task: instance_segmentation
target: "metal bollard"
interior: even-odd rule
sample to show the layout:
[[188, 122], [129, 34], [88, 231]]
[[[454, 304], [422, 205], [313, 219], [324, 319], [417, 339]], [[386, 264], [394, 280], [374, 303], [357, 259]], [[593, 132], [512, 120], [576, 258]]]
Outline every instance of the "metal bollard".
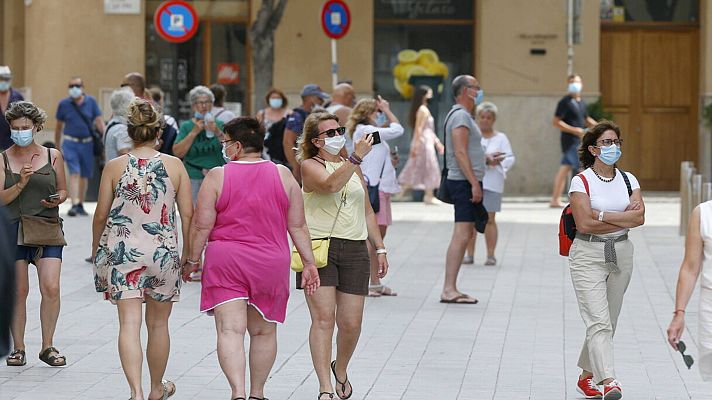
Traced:
[[[689, 210], [690, 214], [694, 208], [701, 203], [702, 199], [702, 180], [703, 176], [700, 174], [695, 174], [692, 178], [692, 190], [691, 194], [692, 202], [690, 206]], [[689, 218], [689, 213], [688, 216]]]
[[702, 186], [702, 202], [706, 202], [712, 200], [712, 183], [708, 182], [704, 182]]
[[683, 161], [681, 164], [680, 187], [680, 229], [679, 233], [681, 237], [686, 234], [689, 216], [691, 210], [690, 206], [691, 198], [690, 194], [691, 184], [691, 179], [694, 172], [693, 161]]

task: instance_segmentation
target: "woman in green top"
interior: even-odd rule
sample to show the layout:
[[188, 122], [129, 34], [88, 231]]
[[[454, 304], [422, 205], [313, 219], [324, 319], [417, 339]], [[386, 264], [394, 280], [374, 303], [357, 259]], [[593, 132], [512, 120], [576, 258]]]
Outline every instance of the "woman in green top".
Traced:
[[197, 202], [197, 195], [205, 175], [212, 168], [224, 165], [225, 161], [222, 155], [221, 141], [223, 140], [222, 125], [221, 121], [216, 121], [211, 112], [214, 100], [214, 95], [207, 87], [199, 85], [189, 91], [189, 97], [194, 113], [193, 118], [181, 124], [173, 149], [174, 155], [182, 159], [190, 178], [193, 198], [193, 202]]
[[34, 137], [43, 127], [46, 117], [46, 113], [30, 102], [20, 101], [11, 104], [5, 115], [11, 129], [11, 139], [15, 143], [2, 154], [2, 163], [3, 167], [0, 171], [0, 181], [4, 184], [0, 193], [0, 203], [7, 205], [6, 210], [14, 226], [10, 232], [17, 244], [15, 257], [16, 291], [16, 300], [11, 330], [14, 350], [7, 359], [7, 366], [21, 366], [26, 364], [25, 345], [24, 341], [26, 321], [26, 302], [29, 290], [28, 266], [30, 262], [36, 265], [41, 297], [40, 314], [42, 338], [42, 345], [39, 359], [51, 366], [66, 366], [66, 359], [52, 344], [60, 308], [60, 275], [63, 246], [31, 246], [21, 245], [23, 239], [17, 237], [21, 215], [28, 216], [59, 217], [58, 206], [66, 200], [67, 196], [63, 156], [58, 150], [47, 148], [36, 143]]

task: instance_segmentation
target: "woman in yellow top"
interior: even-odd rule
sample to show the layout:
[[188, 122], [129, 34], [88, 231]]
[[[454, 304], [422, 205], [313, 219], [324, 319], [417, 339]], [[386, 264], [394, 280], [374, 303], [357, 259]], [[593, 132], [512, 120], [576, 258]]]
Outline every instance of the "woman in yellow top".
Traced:
[[[366, 239], [376, 248], [380, 279], [386, 275], [388, 268], [385, 248], [374, 213], [368, 200], [366, 185], [359, 165], [372, 148], [373, 139], [370, 133], [355, 143], [353, 154], [346, 160], [339, 155], [345, 143], [345, 129], [339, 125], [337, 116], [326, 112], [316, 112], [308, 115], [299, 144], [299, 157], [302, 173], [305, 216], [312, 239], [331, 237], [327, 266], [318, 269], [321, 285], [313, 295], [306, 297], [312, 321], [309, 340], [313, 364], [319, 380], [319, 400], [334, 399], [334, 389], [330, 377], [330, 368], [336, 379], [336, 395], [343, 400], [352, 396], [353, 389], [347, 378], [347, 367], [359, 339], [364, 306], [364, 299], [368, 292], [370, 268]], [[329, 363], [332, 352], [332, 340], [335, 323], [338, 328], [336, 360]], [[301, 275], [297, 273], [297, 289], [301, 288]]]

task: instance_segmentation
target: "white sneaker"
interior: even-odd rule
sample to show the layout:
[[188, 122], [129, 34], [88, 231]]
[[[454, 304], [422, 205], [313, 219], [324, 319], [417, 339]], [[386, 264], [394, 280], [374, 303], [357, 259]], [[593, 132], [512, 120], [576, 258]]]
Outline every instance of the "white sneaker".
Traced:
[[461, 264], [473, 264], [474, 262], [473, 256], [469, 256], [465, 255]]

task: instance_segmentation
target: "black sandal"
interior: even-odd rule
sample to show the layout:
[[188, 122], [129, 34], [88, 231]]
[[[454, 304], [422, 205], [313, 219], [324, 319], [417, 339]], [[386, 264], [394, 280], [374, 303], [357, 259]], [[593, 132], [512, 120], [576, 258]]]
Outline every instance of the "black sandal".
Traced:
[[[66, 357], [60, 354], [59, 350], [52, 346], [51, 346], [43, 350], [39, 355], [39, 359], [49, 365], [55, 367], [66, 366]], [[57, 354], [54, 355], [49, 355], [53, 352]]]
[[329, 399], [334, 399], [334, 393], [326, 392], [321, 392], [320, 394], [319, 392], [318, 399], [316, 400], [322, 400], [321, 397], [323, 395], [329, 395]]
[[347, 396], [342, 397], [341, 395], [338, 395], [338, 392], [336, 393], [339, 398], [343, 400], [349, 399], [352, 396], [353, 392], [353, 387], [350, 383], [348, 379], [348, 374], [345, 378], [344, 382], [341, 382], [338, 378], [335, 370], [336, 364], [336, 360], [334, 360], [331, 364], [331, 369], [337, 384], [341, 385], [342, 393], [345, 394], [347, 384], [352, 387], [351, 388], [351, 393]]
[[7, 366], [22, 366], [26, 365], [26, 354], [24, 350], [20, 349], [16, 349], [8, 356], [6, 360]]
[[247, 400], [243, 397], [236, 397], [238, 398], [234, 398], [233, 400]]
[[254, 396], [249, 396], [247, 400], [269, 400], [269, 399], [265, 397], [266, 398], [261, 398]]

